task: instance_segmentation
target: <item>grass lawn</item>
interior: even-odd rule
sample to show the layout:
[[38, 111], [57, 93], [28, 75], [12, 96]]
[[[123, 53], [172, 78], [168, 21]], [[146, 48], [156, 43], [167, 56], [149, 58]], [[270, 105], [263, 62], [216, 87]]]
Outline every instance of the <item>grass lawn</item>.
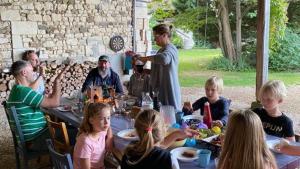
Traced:
[[[203, 87], [205, 82], [208, 77], [215, 75], [223, 78], [225, 86], [255, 86], [256, 74], [255, 70], [247, 72], [233, 72], [221, 71], [207, 70], [206, 65], [215, 57], [220, 57], [221, 53], [220, 49], [194, 49], [190, 50], [179, 50], [179, 75], [180, 83], [182, 87]], [[300, 72], [269, 72], [269, 79], [276, 79], [281, 80], [287, 85], [300, 85]]]

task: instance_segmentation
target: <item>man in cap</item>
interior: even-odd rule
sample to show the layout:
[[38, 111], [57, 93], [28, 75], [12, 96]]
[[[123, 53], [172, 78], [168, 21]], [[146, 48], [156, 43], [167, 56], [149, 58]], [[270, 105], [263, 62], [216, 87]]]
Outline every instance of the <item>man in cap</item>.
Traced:
[[110, 64], [109, 57], [105, 55], [101, 55], [99, 58], [98, 62], [98, 66], [97, 68], [93, 68], [89, 73], [82, 87], [82, 92], [84, 92], [92, 85], [96, 86], [100, 86], [103, 88], [112, 87], [114, 88], [116, 93], [119, 94], [123, 94], [123, 90], [122, 85], [120, 80], [119, 75], [110, 68]]

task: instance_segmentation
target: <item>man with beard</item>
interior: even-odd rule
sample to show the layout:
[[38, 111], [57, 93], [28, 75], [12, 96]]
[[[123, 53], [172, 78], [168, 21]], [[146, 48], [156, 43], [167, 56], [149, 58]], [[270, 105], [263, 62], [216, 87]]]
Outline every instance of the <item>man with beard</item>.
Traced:
[[98, 63], [98, 67], [91, 70], [88, 75], [82, 87], [82, 92], [84, 92], [91, 86], [101, 86], [102, 88], [104, 97], [109, 97], [104, 93], [108, 93], [105, 90], [110, 87], [111, 87], [116, 90], [114, 91], [118, 94], [123, 94], [123, 90], [121, 82], [118, 74], [111, 69], [110, 66], [109, 57], [105, 55], [101, 55], [99, 58]]
[[7, 107], [10, 108], [13, 106], [15, 106], [21, 126], [21, 130], [23, 131], [27, 147], [33, 150], [43, 149], [47, 149], [45, 142], [45, 138], [51, 138], [47, 127], [46, 120], [43, 113], [39, 107], [52, 108], [56, 107], [60, 105], [61, 89], [61, 85], [60, 83], [64, 73], [70, 67], [67, 67], [58, 74], [54, 81], [53, 86], [53, 92], [48, 96], [42, 95], [32, 89], [30, 86], [35, 80], [33, 69], [30, 63], [22, 60], [13, 63], [11, 67], [11, 74], [14, 76], [16, 83], [12, 88], [9, 97], [7, 101]]
[[41, 66], [40, 61], [37, 55], [34, 50], [29, 50], [25, 51], [22, 57], [22, 60], [30, 62], [31, 66], [32, 65], [34, 73], [34, 80], [30, 85], [31, 88], [36, 91], [40, 94], [44, 94], [46, 93], [44, 92], [49, 93], [45, 91], [44, 80], [43, 78], [45, 74], [44, 67]]

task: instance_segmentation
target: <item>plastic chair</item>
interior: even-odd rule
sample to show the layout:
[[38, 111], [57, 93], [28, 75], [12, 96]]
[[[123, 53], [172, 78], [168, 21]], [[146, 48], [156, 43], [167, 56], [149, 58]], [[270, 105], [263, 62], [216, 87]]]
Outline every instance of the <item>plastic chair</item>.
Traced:
[[23, 168], [28, 169], [29, 169], [29, 165], [28, 164], [29, 160], [36, 159], [37, 159], [43, 155], [47, 155], [48, 153], [48, 151], [40, 150], [42, 151], [34, 151], [30, 150], [26, 147], [26, 143], [24, 139], [24, 135], [21, 129], [20, 120], [19, 122], [18, 116], [16, 110], [17, 109], [13, 106], [9, 109], [7, 106], [6, 102], [5, 101], [1, 103], [3, 105], [5, 109], [5, 113], [9, 122], [9, 124], [12, 134], [15, 151], [16, 163], [17, 169], [21, 169], [21, 164], [20, 157], [24, 158], [23, 159]]
[[73, 169], [73, 166], [71, 156], [69, 153], [65, 154], [61, 154], [55, 151], [51, 140], [49, 139], [46, 140], [47, 146], [49, 151], [53, 166], [54, 169]]
[[[55, 149], [59, 151], [61, 153], [72, 153], [72, 146], [70, 146], [70, 143], [67, 128], [64, 122], [55, 122], [50, 119], [50, 116], [46, 115], [47, 124], [49, 129], [51, 139], [54, 145]], [[58, 130], [60, 133], [61, 134], [57, 134]]]

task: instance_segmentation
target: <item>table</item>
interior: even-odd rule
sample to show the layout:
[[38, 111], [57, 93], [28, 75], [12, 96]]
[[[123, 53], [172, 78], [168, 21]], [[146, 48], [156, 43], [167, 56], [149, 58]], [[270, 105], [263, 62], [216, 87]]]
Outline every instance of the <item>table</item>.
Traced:
[[[300, 156], [291, 156], [283, 154], [278, 153], [274, 153], [275, 158], [279, 169], [294, 169], [300, 166]], [[77, 128], [79, 127], [82, 120], [82, 119], [76, 116], [71, 112], [62, 112], [56, 109], [47, 109], [43, 108], [42, 110], [46, 113], [52, 115], [61, 119]], [[127, 118], [124, 117], [120, 115], [113, 115], [111, 118], [111, 127], [114, 134], [115, 136], [117, 132], [129, 128], [131, 125], [131, 121]], [[121, 138], [117, 137], [114, 138], [115, 147], [120, 150], [124, 150], [124, 149], [129, 143], [129, 141], [127, 141]], [[183, 169], [200, 169], [200, 168], [196, 166], [196, 162], [189, 163], [179, 162], [180, 168]], [[209, 166], [205, 168], [208, 169], [214, 169], [216, 168], [215, 164], [214, 159], [211, 159]], [[278, 138], [277, 137], [271, 136], [267, 136], [268, 141], [269, 140], [273, 140]], [[300, 143], [296, 143], [299, 144], [300, 147]]]

